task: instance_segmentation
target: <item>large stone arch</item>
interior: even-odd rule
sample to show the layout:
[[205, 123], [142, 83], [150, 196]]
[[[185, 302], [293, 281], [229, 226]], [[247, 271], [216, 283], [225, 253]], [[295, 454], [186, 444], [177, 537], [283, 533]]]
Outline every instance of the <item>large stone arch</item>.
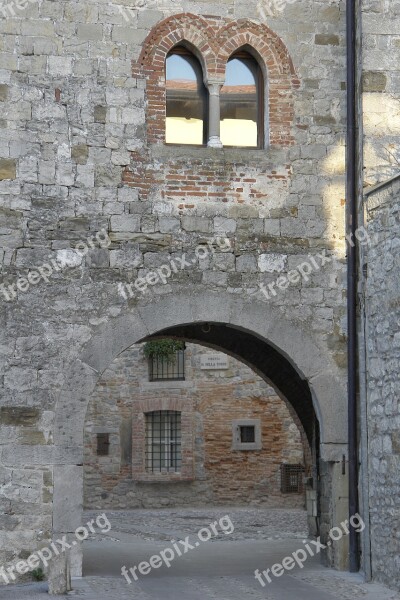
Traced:
[[[259, 301], [236, 298], [227, 293], [202, 292], [194, 295], [188, 292], [168, 297], [161, 297], [151, 302], [139, 304], [130, 311], [99, 327], [70, 368], [67, 382], [60, 395], [57, 404], [54, 438], [56, 444], [81, 446], [84, 432], [78, 425], [83, 422], [90, 393], [99, 377], [117, 355], [136, 342], [169, 328], [204, 322], [223, 324], [246, 332], [276, 350], [292, 367], [300, 379], [308, 383], [314, 409], [320, 423], [322, 452], [333, 452], [331, 446], [341, 446], [347, 443], [346, 414], [346, 394], [339, 371], [329, 353], [314, 341], [310, 335], [298, 326], [284, 320], [278, 309]], [[236, 350], [237, 357], [246, 361]]]
[[[233, 296], [226, 292], [217, 293], [205, 291], [200, 293], [182, 292], [152, 300], [146, 299], [137, 304], [124, 314], [98, 327], [91, 339], [78, 354], [68, 370], [65, 384], [58, 399], [54, 432], [54, 496], [53, 521], [54, 533], [71, 534], [81, 523], [83, 496], [82, 482], [83, 462], [83, 426], [89, 399], [100, 376], [115, 358], [128, 347], [151, 336], [168, 334], [200, 340], [196, 324], [209, 323], [216, 328], [228, 327], [230, 340], [235, 340], [235, 330], [239, 341], [245, 335], [254, 340], [256, 353], [269, 352], [271, 357], [281, 356], [281, 363], [296, 379], [297, 389], [309, 390], [309, 395], [303, 398], [312, 404], [307, 408], [314, 411], [320, 424], [321, 458], [326, 462], [330, 461], [339, 463], [346, 452], [347, 435], [346, 418], [346, 395], [338, 369], [326, 349], [317, 344], [307, 332], [294, 324], [283, 319], [279, 309], [267, 306], [261, 301], [251, 301]], [[264, 376], [263, 369], [241, 351], [239, 342], [237, 346], [230, 346], [221, 339], [219, 344], [215, 339], [208, 344], [220, 348], [247, 363]], [[81, 559], [77, 546], [73, 563], [73, 574], [80, 575]], [[269, 380], [277, 387], [277, 381], [271, 376]], [[286, 400], [291, 402], [290, 394], [286, 392]], [[298, 415], [298, 407], [293, 406]]]

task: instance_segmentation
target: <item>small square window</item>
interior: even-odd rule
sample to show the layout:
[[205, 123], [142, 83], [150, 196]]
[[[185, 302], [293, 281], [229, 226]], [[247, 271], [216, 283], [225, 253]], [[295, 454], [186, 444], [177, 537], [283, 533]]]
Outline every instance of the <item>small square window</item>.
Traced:
[[245, 425], [247, 426], [240, 426], [240, 442], [243, 443], [255, 443], [255, 426], [251, 426]]
[[262, 450], [261, 431], [261, 421], [258, 419], [243, 419], [241, 420], [236, 420], [232, 422], [232, 450], [242, 450], [246, 451], [257, 450]]
[[108, 456], [109, 454], [109, 448], [110, 444], [109, 439], [109, 433], [98, 433], [97, 436], [97, 455], [100, 456]]

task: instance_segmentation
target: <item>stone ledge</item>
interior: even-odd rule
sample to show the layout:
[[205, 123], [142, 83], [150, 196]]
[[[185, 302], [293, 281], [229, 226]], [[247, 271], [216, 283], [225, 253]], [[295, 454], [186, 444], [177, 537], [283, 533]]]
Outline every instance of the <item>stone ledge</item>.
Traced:
[[147, 475], [134, 475], [132, 480], [136, 483], [148, 484], [157, 483], [155, 484], [163, 483], [168, 484], [172, 483], [189, 482], [193, 482], [197, 479], [193, 476], [174, 476], [174, 477], [170, 474], [163, 475], [157, 475], [153, 476]]
[[264, 149], [238, 148], [224, 148], [218, 149], [199, 146], [193, 146], [158, 144], [154, 144], [150, 146], [150, 154], [151, 158], [176, 160], [177, 159], [191, 159], [202, 160], [209, 159], [215, 162], [230, 163], [255, 163], [262, 168], [268, 165], [275, 166], [279, 164], [287, 162], [287, 158], [288, 148], [283, 148], [275, 146], [270, 146]]
[[170, 381], [166, 381], [142, 382], [140, 383], [139, 388], [140, 391], [150, 391], [166, 389], [170, 390], [171, 389], [187, 389], [191, 387], [192, 383], [186, 380], [185, 381], [179, 380], [174, 380]]

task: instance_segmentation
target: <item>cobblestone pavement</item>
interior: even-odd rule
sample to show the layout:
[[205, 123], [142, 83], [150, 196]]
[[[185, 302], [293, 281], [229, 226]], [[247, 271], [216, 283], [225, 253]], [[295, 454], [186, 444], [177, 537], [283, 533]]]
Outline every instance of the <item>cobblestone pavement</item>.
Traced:
[[[306, 533], [306, 517], [304, 511], [222, 507], [218, 508], [169, 510], [106, 511], [112, 527], [108, 534], [95, 534], [85, 545], [84, 578], [73, 582], [74, 589], [69, 595], [70, 599], [85, 600], [206, 600], [269, 600], [400, 600], [399, 595], [375, 584], [364, 584], [361, 575], [341, 573], [322, 567], [317, 558], [309, 559], [302, 570], [296, 569], [262, 587], [254, 578], [254, 568], [266, 569], [301, 547]], [[172, 539], [177, 540], [190, 536], [191, 541], [199, 530], [226, 515], [229, 516], [235, 527], [233, 534], [217, 536], [213, 541], [204, 543], [174, 561], [169, 569], [163, 566], [129, 585], [121, 575], [121, 566], [130, 567], [165, 549]], [[45, 584], [0, 587], [0, 600], [55, 600], [60, 597], [48, 596]], [[84, 524], [103, 511], [85, 512]]]
[[[110, 536], [117, 540], [125, 539], [124, 533], [146, 541], [168, 541], [196, 533], [200, 528], [204, 527], [226, 515], [230, 516], [235, 528], [232, 534], [209, 540], [228, 541], [288, 539], [302, 538], [308, 537], [306, 512], [299, 509], [286, 510], [251, 507], [224, 507], [219, 508], [177, 509], [120, 511], [105, 511], [112, 526], [110, 533], [107, 537], [98, 533], [93, 535], [92, 539], [109, 539]], [[84, 515], [84, 523], [97, 516], [100, 511], [87, 511]]]

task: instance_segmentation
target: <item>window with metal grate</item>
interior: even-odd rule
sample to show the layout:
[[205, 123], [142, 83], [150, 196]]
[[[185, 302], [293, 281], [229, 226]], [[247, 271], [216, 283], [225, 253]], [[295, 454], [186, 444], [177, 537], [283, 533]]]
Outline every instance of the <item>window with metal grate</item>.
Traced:
[[149, 380], [152, 381], [175, 380], [185, 380], [185, 355], [184, 350], [179, 350], [170, 358], [153, 356], [149, 360]]
[[303, 489], [304, 466], [297, 464], [281, 464], [281, 493], [301, 493]]
[[177, 411], [153, 411], [146, 414], [146, 470], [150, 472], [180, 472], [182, 460], [181, 455], [181, 413]]

